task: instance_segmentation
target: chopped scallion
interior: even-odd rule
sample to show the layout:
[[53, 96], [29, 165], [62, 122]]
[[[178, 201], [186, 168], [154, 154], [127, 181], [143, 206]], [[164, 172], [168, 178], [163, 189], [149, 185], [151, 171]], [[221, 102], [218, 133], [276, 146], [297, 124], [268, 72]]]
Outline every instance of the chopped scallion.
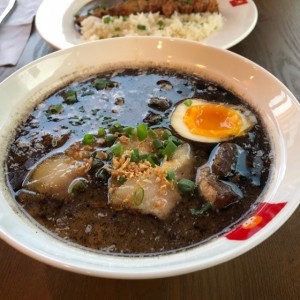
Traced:
[[163, 29], [165, 25], [163, 21], [161, 20], [160, 19], [157, 23], [159, 27], [159, 29]]
[[156, 139], [152, 141], [154, 142], [152, 143], [154, 148], [157, 150], [162, 149], [164, 146], [163, 142], [160, 140]]
[[138, 123], [136, 130], [137, 128], [137, 136], [140, 141], [142, 141], [146, 139], [148, 135], [148, 128], [147, 124], [143, 123], [139, 124]]
[[104, 18], [102, 19], [104, 24], [108, 24], [112, 21], [111, 20], [110, 16], [104, 16], [106, 17], [102, 17]]
[[168, 170], [166, 177], [166, 179], [170, 181], [175, 180], [176, 175], [174, 171], [172, 170]]
[[169, 137], [170, 136], [173, 134], [168, 130], [166, 128], [163, 132], [162, 137], [164, 140], [167, 140]]
[[109, 178], [109, 174], [105, 168], [103, 167], [101, 168], [96, 172], [95, 177], [99, 180], [105, 181]]
[[68, 104], [73, 104], [77, 102], [78, 101], [77, 99], [77, 95], [76, 91], [72, 90], [69, 90], [65, 92], [64, 102]]
[[179, 189], [181, 192], [186, 193], [192, 192], [194, 191], [196, 186], [194, 182], [190, 180], [183, 178], [177, 183], [178, 190]]
[[162, 155], [165, 156], [169, 157], [168, 158], [172, 156], [172, 154], [176, 151], [177, 147], [177, 145], [172, 141], [168, 141], [165, 147], [162, 151]]
[[180, 139], [172, 135], [168, 137], [168, 141], [171, 141], [178, 146], [179, 145], [183, 143], [184, 142]]
[[147, 28], [145, 25], [139, 24], [138, 23], [137, 28], [139, 30], [143, 30], [144, 32]]
[[192, 100], [190, 99], [188, 99], [184, 101], [184, 105], [188, 107], [190, 107], [192, 104]]
[[140, 158], [139, 151], [139, 150], [140, 149], [136, 148], [132, 150], [130, 160], [132, 162], [138, 162]]
[[148, 154], [147, 159], [151, 164], [151, 166], [159, 165], [160, 163], [158, 159], [155, 155], [149, 155]]
[[68, 193], [72, 195], [75, 195], [84, 191], [85, 191], [88, 186], [88, 180], [84, 178], [75, 178], [71, 183], [68, 188]]
[[119, 132], [119, 133], [123, 131], [123, 126], [120, 124], [122, 123], [116, 122], [109, 127], [109, 131], [110, 133], [114, 133]]
[[115, 138], [114, 134], [106, 134], [105, 139], [105, 140], [107, 144], [112, 145], [114, 143], [115, 139]]
[[144, 191], [143, 187], [139, 186], [134, 190], [134, 191], [132, 195], [133, 203], [137, 206], [141, 205], [143, 201], [144, 197]]
[[118, 143], [114, 144], [111, 148], [112, 153], [116, 156], [121, 156], [123, 154], [124, 150], [124, 149], [121, 143]]
[[63, 110], [63, 106], [62, 104], [58, 104], [56, 105], [50, 105], [47, 111], [48, 114], [58, 114], [62, 112]]
[[134, 135], [134, 129], [131, 127], [126, 127], [124, 130], [125, 135], [128, 137], [130, 137]]
[[106, 132], [104, 127], [99, 127], [98, 132], [98, 136], [102, 137], [105, 136]]
[[200, 209], [191, 209], [192, 216], [193, 215], [195, 216], [200, 215], [204, 213], [209, 210], [212, 206], [210, 202], [205, 203]]
[[103, 90], [103, 89], [116, 87], [118, 85], [117, 83], [107, 79], [103, 78], [98, 78], [94, 81], [94, 85], [97, 90]]
[[95, 140], [95, 139], [94, 135], [90, 134], [85, 134], [83, 138], [83, 139], [82, 143], [86, 145], [92, 145]]
[[118, 180], [118, 182], [122, 184], [126, 182], [127, 180], [126, 176], [122, 175], [120, 176], [119, 176], [117, 180]]

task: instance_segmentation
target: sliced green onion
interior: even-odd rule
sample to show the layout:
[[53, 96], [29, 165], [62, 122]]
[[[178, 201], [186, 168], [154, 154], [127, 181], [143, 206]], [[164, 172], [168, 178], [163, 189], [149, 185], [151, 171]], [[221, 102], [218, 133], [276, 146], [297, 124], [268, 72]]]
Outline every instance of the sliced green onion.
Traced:
[[98, 132], [98, 136], [103, 137], [105, 136], [106, 132], [104, 127], [99, 127]]
[[177, 147], [177, 145], [172, 141], [168, 141], [165, 147], [162, 152], [163, 157], [164, 156], [167, 156], [168, 158], [172, 156], [172, 154], [176, 151]]
[[204, 213], [209, 210], [212, 206], [213, 205], [209, 202], [207, 202], [199, 209], [191, 209], [192, 216], [193, 215], [195, 216], [200, 215]]
[[80, 106], [78, 109], [78, 111], [84, 113], [85, 111], [85, 110], [84, 106]]
[[184, 101], [184, 105], [188, 107], [190, 107], [192, 104], [192, 100], [190, 99], [188, 99]]
[[131, 153], [130, 161], [133, 162], [138, 162], [140, 158], [139, 151], [139, 150], [140, 149], [136, 148], [132, 150]]
[[147, 153], [140, 153], [139, 156], [139, 160], [143, 160], [147, 159], [148, 155]]
[[99, 78], [94, 81], [94, 85], [97, 90], [103, 90], [103, 89], [116, 87], [118, 85], [117, 83], [110, 80], [108, 80], [104, 78]]
[[159, 20], [157, 23], [159, 27], [159, 29], [163, 29], [163, 28], [165, 25], [163, 21], [164, 20]]
[[108, 24], [112, 21], [111, 20], [110, 16], [104, 16], [106, 17], [102, 17], [104, 18], [102, 19], [104, 24]]
[[148, 131], [148, 135], [153, 138], [156, 139], [157, 138], [157, 134], [154, 130], [150, 128]]
[[114, 144], [115, 138], [114, 134], [106, 134], [105, 138], [106, 144], [107, 142], [110, 146], [113, 142]]
[[134, 191], [132, 195], [133, 203], [137, 206], [141, 205], [143, 201], [144, 197], [144, 189], [140, 186], [138, 186]]
[[94, 83], [94, 85], [97, 90], [101, 90], [106, 88], [106, 79], [96, 79]]
[[106, 169], [102, 167], [103, 168], [101, 168], [96, 172], [95, 177], [100, 180], [105, 181], [109, 178], [109, 174]]
[[163, 132], [162, 137], [164, 140], [167, 140], [172, 134], [169, 130], [165, 129]]
[[93, 157], [92, 166], [95, 167], [102, 167], [104, 164], [102, 160], [96, 157]]
[[134, 135], [134, 129], [131, 127], [126, 127], [125, 129], [124, 127], [124, 132], [127, 137], [130, 137]]
[[126, 182], [127, 181], [127, 177], [123, 175], [119, 176], [117, 180], [118, 180], [118, 182], [122, 184]]
[[81, 96], [83, 97], [93, 95], [95, 94], [94, 91], [90, 90], [86, 90], [88, 91], [83, 92]]
[[183, 178], [177, 183], [177, 186], [180, 191], [184, 193], [193, 192], [196, 186], [194, 182], [190, 180]]
[[156, 151], [157, 150], [162, 149], [164, 146], [163, 142], [160, 140], [156, 139], [154, 140], [153, 140], [152, 144]]
[[116, 120], [116, 119], [109, 117], [103, 117], [102, 124], [108, 124]]
[[93, 116], [96, 116], [99, 110], [100, 109], [92, 109], [91, 111]]
[[137, 135], [139, 140], [142, 141], [146, 139], [148, 135], [148, 128], [147, 124], [143, 123], [137, 125]]
[[124, 150], [124, 149], [121, 143], [116, 143], [118, 144], [114, 144], [111, 148], [112, 153], [116, 156], [121, 156], [123, 154]]
[[109, 127], [109, 132], [111, 133], [122, 132], [123, 130], [123, 126], [120, 124], [122, 123], [116, 122]]
[[148, 28], [146, 26], [142, 24], [138, 24], [137, 27], [138, 30], [145, 30]]
[[63, 110], [63, 106], [62, 104], [59, 104], [55, 105], [50, 105], [47, 111], [48, 113], [53, 114], [58, 114], [62, 112]]
[[85, 134], [83, 138], [83, 139], [82, 143], [86, 145], [92, 145], [95, 140], [95, 139], [94, 135], [90, 134]]
[[77, 95], [76, 91], [72, 90], [69, 90], [65, 92], [64, 102], [68, 104], [73, 104], [77, 102], [78, 101], [77, 99]]
[[171, 141], [178, 146], [184, 142], [180, 139], [172, 135], [168, 137], [168, 141]]
[[158, 159], [155, 155], [149, 155], [148, 154], [147, 159], [151, 164], [151, 166], [159, 165], [160, 163]]
[[176, 175], [174, 171], [172, 170], [168, 170], [167, 172], [166, 179], [170, 181], [176, 180], [175, 179]]
[[82, 192], [86, 190], [88, 186], [88, 180], [84, 178], [75, 178], [70, 184], [68, 188], [68, 193], [72, 195], [75, 195]]

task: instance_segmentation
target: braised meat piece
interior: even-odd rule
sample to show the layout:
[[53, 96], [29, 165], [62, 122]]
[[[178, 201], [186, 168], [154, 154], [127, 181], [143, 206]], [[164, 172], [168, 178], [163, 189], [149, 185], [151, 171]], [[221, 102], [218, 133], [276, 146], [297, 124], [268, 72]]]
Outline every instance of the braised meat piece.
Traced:
[[218, 147], [216, 152], [212, 159], [212, 163], [211, 168], [212, 172], [218, 176], [223, 178], [229, 176], [235, 168], [237, 160], [238, 152], [236, 144], [232, 143], [223, 143], [218, 146]]
[[199, 193], [207, 202], [209, 202], [214, 210], [218, 210], [236, 201], [244, 195], [232, 179], [235, 172], [238, 156], [238, 149], [236, 144], [227, 142], [229, 143], [222, 143], [216, 146], [213, 150], [208, 162], [197, 170], [196, 183]]
[[198, 168], [198, 171], [196, 179], [196, 183], [198, 188], [199, 194], [203, 196], [206, 201], [209, 202], [214, 210], [218, 210], [225, 206], [237, 201], [241, 196], [241, 192], [238, 187], [232, 184], [219, 180], [216, 174], [210, 172], [210, 168], [208, 167]]
[[154, 13], [158, 12], [168, 17], [172, 15], [176, 10], [180, 13], [185, 14], [207, 12], [218, 12], [218, 5], [217, 0], [188, 0], [190, 1], [182, 0], [144, 0], [126, 0], [122, 2], [107, 8], [99, 7], [95, 8], [92, 12], [93, 16], [101, 17], [105, 15], [120, 16], [127, 16], [131, 14], [144, 13], [150, 12]]

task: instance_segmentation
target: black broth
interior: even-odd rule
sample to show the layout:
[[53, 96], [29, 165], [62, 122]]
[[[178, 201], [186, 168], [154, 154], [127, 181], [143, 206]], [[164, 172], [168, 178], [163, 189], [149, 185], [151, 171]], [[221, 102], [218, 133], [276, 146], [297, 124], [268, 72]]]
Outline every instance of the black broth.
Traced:
[[[16, 199], [25, 212], [55, 235], [79, 245], [111, 253], [134, 254], [161, 253], [189, 247], [199, 244], [229, 229], [248, 213], [262, 191], [268, 179], [270, 163], [270, 144], [260, 120], [246, 136], [234, 139], [234, 143], [244, 148], [248, 153], [247, 167], [254, 172], [258, 152], [262, 153], [259, 163], [261, 167], [255, 176], [259, 184], [253, 184], [253, 176], [240, 178], [239, 186], [245, 195], [241, 200], [217, 212], [211, 210], [199, 215], [192, 213], [202, 207], [204, 201], [197, 195], [183, 198], [166, 220], [160, 220], [151, 215], [143, 215], [125, 210], [116, 212], [107, 205], [107, 183], [94, 177], [95, 169], [90, 173], [92, 180], [87, 190], [73, 197], [72, 201], [57, 201], [51, 197], [20, 193], [24, 179], [33, 166], [44, 157], [64, 151], [76, 142], [81, 140], [86, 133], [96, 133], [99, 127], [106, 127], [118, 122], [124, 125], [133, 127], [142, 122], [148, 122], [150, 127], [162, 127], [169, 128], [169, 116], [176, 103], [186, 98], [195, 97], [217, 102], [247, 105], [232, 93], [217, 85], [192, 75], [164, 69], [147, 68], [142, 70], [132, 69], [120, 71], [113, 71], [95, 76], [79, 82], [74, 82], [53, 94], [35, 108], [28, 118], [20, 124], [8, 151], [7, 164], [7, 180]], [[191, 143], [196, 155], [197, 162], [195, 168], [206, 162], [215, 144]]]

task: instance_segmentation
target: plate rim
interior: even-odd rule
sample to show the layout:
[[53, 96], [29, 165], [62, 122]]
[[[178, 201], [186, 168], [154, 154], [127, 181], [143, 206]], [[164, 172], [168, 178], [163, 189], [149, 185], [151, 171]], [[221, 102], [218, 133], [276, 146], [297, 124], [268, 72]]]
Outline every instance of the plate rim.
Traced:
[[[68, 40], [71, 38], [70, 34], [65, 33], [64, 23], [67, 23], [70, 28], [74, 24], [64, 19], [66, 15], [70, 14], [72, 9], [72, 15], [81, 7], [92, 0], [81, 0], [76, 2], [76, 0], [66, 0], [62, 1], [58, 0], [44, 0], [38, 8], [35, 19], [35, 25], [37, 30], [43, 39], [54, 48], [59, 49], [64, 49], [81, 43], [85, 43], [85, 41], [80, 41], [79, 33], [78, 35], [74, 29], [72, 40], [76, 37], [76, 43]], [[224, 27], [217, 32], [206, 38], [201, 41], [196, 41], [201, 43], [222, 48], [223, 49], [228, 49], [234, 46], [246, 38], [253, 30], [257, 24], [258, 16], [258, 11], [254, 0], [247, 0], [245, 4], [235, 6], [231, 5], [230, 0], [218, 0], [220, 11], [224, 11], [226, 17], [229, 10], [236, 10], [234, 13], [234, 18], [247, 7], [247, 11], [250, 15], [250, 19], [248, 21], [247, 28], [240, 32], [233, 38], [228, 38], [220, 43], [219, 38], [221, 35], [223, 39], [228, 33], [226, 22], [226, 19]], [[233, 24], [229, 25], [235, 28], [239, 28], [239, 23], [233, 18]], [[56, 18], [51, 18], [52, 12], [56, 14]], [[57, 9], [55, 5], [58, 4], [61, 9]]]

